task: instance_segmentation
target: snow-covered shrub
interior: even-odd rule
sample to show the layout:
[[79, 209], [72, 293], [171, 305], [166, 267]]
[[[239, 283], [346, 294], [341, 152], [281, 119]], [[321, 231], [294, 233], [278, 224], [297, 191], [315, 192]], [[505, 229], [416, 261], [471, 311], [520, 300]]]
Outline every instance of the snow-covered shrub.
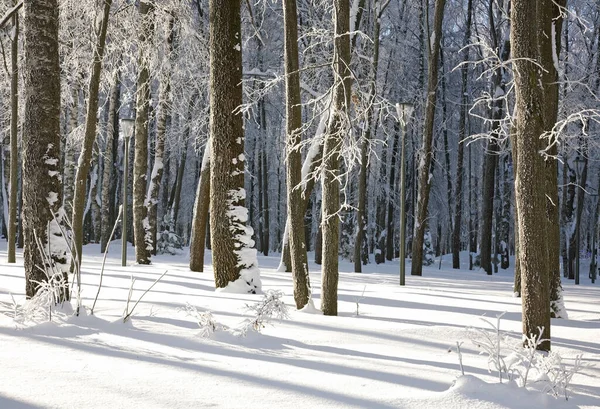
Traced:
[[194, 306], [186, 302], [185, 310], [186, 314], [194, 319], [198, 325], [200, 329], [200, 336], [207, 338], [211, 336], [215, 331], [223, 329], [223, 326], [217, 323], [210, 311], [200, 311]]
[[288, 308], [282, 300], [283, 292], [276, 290], [268, 290], [263, 297], [258, 303], [251, 305], [246, 305], [246, 310], [252, 313], [252, 317], [245, 320], [242, 324], [235, 332], [237, 335], [244, 336], [251, 330], [259, 332], [274, 319], [282, 320], [289, 318]]
[[182, 253], [183, 245], [183, 241], [181, 237], [174, 232], [172, 217], [168, 212], [163, 219], [163, 230], [159, 234], [157, 238], [157, 254], [164, 254], [177, 255]]
[[533, 387], [549, 394], [556, 398], [563, 397], [568, 401], [572, 377], [586, 366], [579, 355], [575, 359], [574, 364], [568, 367], [559, 353], [553, 352], [548, 353], [538, 350], [541, 344], [548, 340], [542, 338], [543, 328], [538, 328], [538, 333], [523, 337], [523, 341], [510, 342], [510, 338], [500, 331], [500, 322], [504, 313], [498, 316], [496, 324], [481, 318], [491, 328], [487, 329], [470, 328], [468, 333], [471, 341], [482, 350], [481, 354], [488, 354], [488, 367], [490, 372], [497, 371], [500, 383], [504, 379], [515, 382], [519, 387]]
[[426, 231], [424, 235], [423, 248], [423, 266], [429, 266], [435, 263], [435, 256], [432, 239], [430, 231]]

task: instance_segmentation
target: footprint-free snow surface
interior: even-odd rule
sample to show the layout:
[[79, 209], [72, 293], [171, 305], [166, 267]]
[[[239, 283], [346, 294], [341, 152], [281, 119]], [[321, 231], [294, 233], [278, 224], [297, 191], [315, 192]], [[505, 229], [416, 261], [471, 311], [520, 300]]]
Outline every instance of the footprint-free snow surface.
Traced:
[[[193, 316], [186, 312], [187, 303], [200, 312], [210, 311], [218, 324], [237, 329], [250, 315], [245, 307], [261, 301], [262, 295], [215, 292], [210, 257], [207, 253], [205, 273], [189, 272], [187, 256], [157, 256], [149, 267], [134, 265], [133, 249], [129, 248], [129, 266], [121, 267], [119, 242], [113, 242], [104, 271], [103, 283], [93, 316], [89, 313], [98, 288], [102, 258], [98, 245], [85, 246], [82, 272], [84, 309], [78, 317], [55, 311], [51, 322], [14, 322], [12, 302], [24, 303], [24, 272], [20, 253], [16, 264], [6, 264], [6, 244], [0, 244], [0, 408], [75, 408], [79, 409], [108, 408], [331, 408], [472, 409], [599, 408], [600, 400], [600, 283], [591, 284], [583, 262], [581, 286], [564, 279], [565, 303], [570, 319], [552, 320], [552, 349], [559, 354], [568, 369], [580, 354], [586, 366], [572, 378], [567, 400], [541, 393], [545, 383], [531, 378], [526, 389], [498, 379], [497, 371], [488, 371], [488, 357], [471, 341], [466, 328], [487, 328], [481, 316], [493, 323], [501, 312], [502, 343], [520, 344], [521, 312], [520, 300], [512, 295], [512, 268], [489, 277], [482, 270], [451, 270], [449, 256], [443, 257], [441, 265], [424, 269], [423, 277], [408, 276], [404, 287], [398, 286], [398, 261], [366, 265], [362, 274], [354, 274], [351, 263], [340, 262], [339, 317], [322, 316], [317, 310], [297, 312], [293, 303], [291, 274], [276, 271], [278, 256], [259, 258], [264, 291], [280, 289], [289, 308], [289, 319], [268, 324], [258, 332], [251, 330], [244, 338], [220, 329], [206, 338]], [[130, 305], [167, 269], [166, 275], [145, 295], [126, 324], [122, 318], [133, 276], [135, 280]], [[320, 306], [320, 266], [310, 265], [314, 305]], [[456, 344], [460, 343], [465, 376], [461, 375]]]

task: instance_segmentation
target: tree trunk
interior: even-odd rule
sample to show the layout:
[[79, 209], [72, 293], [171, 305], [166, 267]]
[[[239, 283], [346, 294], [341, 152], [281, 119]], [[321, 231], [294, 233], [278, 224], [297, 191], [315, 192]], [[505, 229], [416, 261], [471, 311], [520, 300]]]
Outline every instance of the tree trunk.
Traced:
[[[47, 273], [51, 275], [60, 275], [64, 285], [54, 302], [61, 302], [69, 299], [68, 282], [68, 250], [61, 231], [62, 215], [60, 210], [62, 205], [62, 192], [60, 186], [60, 75], [58, 35], [59, 13], [57, 0], [39, 0], [24, 2], [25, 48], [24, 79], [25, 99], [23, 129], [23, 201], [24, 261], [26, 284], [26, 296], [31, 299], [40, 287], [36, 282], [48, 281]], [[46, 256], [42, 257], [44, 251]]]
[[13, 32], [11, 40], [11, 94], [10, 98], [11, 106], [10, 133], [10, 182], [8, 231], [7, 235], [8, 241], [8, 248], [7, 252], [8, 258], [8, 263], [16, 263], [16, 247], [17, 236], [16, 232], [17, 226], [17, 190], [18, 182], [17, 178], [18, 174], [18, 74], [18, 47], [19, 25], [19, 17], [16, 13], [13, 17]]
[[246, 226], [248, 213], [244, 205], [245, 194], [244, 183], [244, 140], [243, 117], [238, 108], [242, 103], [242, 54], [240, 0], [209, 0], [210, 12], [210, 147], [211, 151], [210, 172], [210, 221], [212, 254], [216, 288], [223, 288], [241, 278], [240, 282], [245, 290], [253, 293], [260, 290], [261, 286], [252, 236], [252, 229]]
[[350, 6], [348, 0], [334, 0], [334, 24], [335, 28], [334, 51], [334, 65], [333, 112], [330, 118], [330, 127], [324, 142], [323, 158], [324, 163], [322, 181], [322, 251], [323, 255], [322, 274], [322, 302], [321, 309], [325, 315], [337, 315], [337, 301], [338, 269], [340, 206], [339, 197], [340, 183], [338, 178], [339, 170], [339, 158], [342, 147], [343, 139], [350, 125], [348, 115], [352, 82], [352, 75], [350, 69], [350, 36], [349, 32]]
[[546, 147], [540, 137], [544, 131], [544, 93], [541, 85], [540, 70], [536, 64], [539, 63], [538, 36], [543, 20], [540, 15], [540, 9], [536, 10], [536, 2], [528, 0], [512, 0], [511, 20], [512, 24], [511, 39], [515, 70], [516, 110], [516, 130], [514, 139], [516, 156], [516, 177], [515, 189], [517, 213], [517, 221], [519, 228], [519, 259], [521, 264], [523, 336], [529, 337], [533, 334], [538, 334], [538, 328], [544, 328], [540, 338], [547, 339], [538, 348], [545, 350], [550, 350], [550, 309], [547, 243], [546, 190], [544, 184], [540, 184], [540, 180], [545, 180], [546, 171], [544, 162], [539, 152]]
[[288, 231], [291, 263], [294, 286], [294, 298], [297, 308], [301, 309], [310, 302], [311, 293], [304, 230], [304, 216], [306, 209], [302, 196], [302, 189], [298, 188], [302, 180], [302, 161], [300, 147], [301, 140], [302, 118], [298, 53], [298, 33], [296, 0], [284, 0], [285, 71], [286, 87], [286, 116], [287, 164], [286, 171], [287, 193], [287, 217], [290, 227]]
[[146, 203], [145, 202], [147, 185], [146, 181], [148, 164], [148, 128], [150, 97], [149, 63], [147, 45], [150, 41], [154, 30], [154, 11], [153, 4], [147, 1], [141, 1], [139, 5], [141, 24], [139, 35], [140, 48], [138, 52], [138, 72], [136, 98], [136, 111], [134, 145], [133, 196], [133, 224], [136, 260], [137, 264], [151, 264], [150, 255], [151, 245]]
[[471, 32], [472, 10], [472, 0], [468, 0], [467, 9], [467, 15], [465, 31], [465, 35], [463, 39], [463, 51], [461, 73], [461, 102], [459, 124], [459, 141], [457, 151], [457, 158], [456, 181], [455, 199], [454, 222], [452, 237], [453, 269], [460, 269], [461, 232], [462, 224], [463, 181], [464, 175], [463, 171], [464, 155], [464, 147], [466, 139], [467, 104], [468, 102], [468, 66], [466, 63], [469, 59], [469, 47]]
[[[163, 173], [165, 142], [167, 124], [167, 120], [169, 113], [169, 98], [171, 87], [171, 70], [167, 70], [161, 84], [159, 95], [159, 101], [157, 117], [157, 127], [156, 140], [154, 152], [154, 160], [147, 197], [147, 208], [152, 254], [156, 255], [157, 247], [157, 221], [158, 200]], [[170, 60], [172, 58], [175, 18], [171, 16], [169, 23], [167, 39], [167, 52]]]
[[197, 190], [194, 207], [193, 220], [190, 249], [190, 271], [203, 272], [205, 247], [206, 241], [206, 231], [209, 214], [210, 192], [210, 141], [208, 141], [205, 147], [201, 168], [200, 179]]
[[113, 221], [111, 217], [111, 209], [113, 204], [111, 200], [111, 186], [114, 182], [113, 171], [113, 167], [116, 167], [115, 158], [113, 147], [115, 139], [118, 139], [118, 105], [120, 90], [120, 78], [118, 70], [114, 73], [113, 81], [114, 81], [109, 99], [109, 114], [107, 123], [105, 149], [103, 157], [104, 165], [102, 183], [102, 221], [101, 244], [100, 249], [103, 254], [105, 252], [112, 229]]
[[435, 5], [434, 28], [432, 36], [433, 41], [428, 50], [429, 56], [428, 90], [427, 94], [426, 111], [423, 136], [423, 144], [420, 161], [419, 172], [419, 196], [417, 214], [417, 219], [415, 224], [413, 241], [412, 246], [412, 254], [411, 275], [422, 276], [423, 250], [424, 237], [427, 221], [430, 186], [430, 170], [433, 153], [432, 148], [433, 131], [436, 103], [436, 99], [438, 79], [441, 32], [444, 12], [445, 0], [436, 0]]

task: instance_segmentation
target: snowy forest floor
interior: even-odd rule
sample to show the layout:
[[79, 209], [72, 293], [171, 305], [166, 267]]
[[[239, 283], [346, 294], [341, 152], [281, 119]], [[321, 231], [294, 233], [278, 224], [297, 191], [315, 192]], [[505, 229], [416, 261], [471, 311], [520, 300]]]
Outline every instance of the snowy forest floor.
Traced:
[[[573, 392], [568, 402], [500, 383], [496, 372], [489, 373], [487, 359], [467, 337], [467, 327], [486, 328], [482, 315], [495, 323], [497, 315], [506, 311], [500, 326], [515, 346], [520, 341], [521, 300], [512, 296], [512, 268], [489, 277], [481, 271], [451, 270], [451, 256], [444, 257], [441, 267], [424, 268], [424, 277], [407, 277], [405, 288], [398, 285], [398, 261], [367, 265], [362, 274], [352, 273], [352, 264], [340, 262], [339, 317], [329, 317], [294, 310], [291, 274], [276, 272], [278, 256], [259, 257], [264, 290], [282, 290], [291, 317], [241, 338], [219, 330], [209, 338], [203, 338], [195, 320], [184, 311], [186, 303], [212, 312], [218, 323], [237, 328], [249, 315], [244, 305], [259, 302], [263, 296], [215, 292], [211, 265], [202, 273], [189, 272], [187, 255], [154, 257], [152, 266], [133, 265], [133, 248], [129, 249], [130, 266], [120, 267], [120, 242], [113, 242], [105, 270], [104, 281], [94, 316], [67, 317], [55, 316], [53, 322], [23, 325], [14, 322], [6, 311], [0, 314], [0, 409], [36, 408], [192, 408], [211, 407], [234, 408], [449, 408], [598, 408], [600, 404], [600, 283], [590, 284], [585, 263], [580, 287], [565, 279], [565, 303], [570, 319], [552, 321], [552, 347], [570, 365], [579, 353], [588, 365], [572, 379]], [[0, 244], [0, 302], [24, 301], [24, 282], [21, 253], [15, 266], [6, 264], [6, 243]], [[87, 245], [84, 250], [82, 301], [89, 311], [96, 293], [102, 256], [97, 245]], [[130, 322], [123, 324], [122, 319], [132, 275], [135, 279], [133, 302], [167, 269], [169, 273], [140, 301]], [[320, 266], [310, 265], [315, 305], [319, 307]], [[461, 347], [465, 376], [454, 382], [461, 375], [455, 342], [465, 341]]]

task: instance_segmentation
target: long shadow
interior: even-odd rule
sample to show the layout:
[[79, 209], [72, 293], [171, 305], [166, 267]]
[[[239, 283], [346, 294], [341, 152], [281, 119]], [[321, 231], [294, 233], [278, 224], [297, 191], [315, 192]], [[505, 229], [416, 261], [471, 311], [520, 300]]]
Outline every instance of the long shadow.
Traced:
[[15, 399], [7, 397], [1, 394], [0, 395], [0, 408], [11, 409], [42, 409], [45, 407], [35, 405], [30, 403]]
[[[398, 406], [363, 398], [350, 396], [327, 390], [264, 377], [259, 374], [250, 375], [213, 367], [196, 362], [193, 363], [181, 360], [175, 361], [160, 357], [143, 355], [136, 351], [127, 351], [110, 347], [102, 347], [97, 344], [86, 344], [70, 340], [66, 338], [52, 338], [30, 334], [29, 336], [39, 341], [91, 353], [136, 361], [142, 361], [155, 364], [177, 367], [198, 372], [232, 379], [246, 383], [255, 384], [261, 388], [269, 387], [275, 389], [293, 391], [312, 397], [319, 397], [323, 399], [364, 408], [398, 409]], [[439, 391], [447, 389], [449, 385], [433, 381], [413, 378], [397, 374], [390, 374], [386, 382], [400, 383], [416, 387]], [[266, 355], [257, 356], [227, 349], [218, 352], [211, 352], [230, 357], [234, 351], [241, 358], [264, 360]], [[280, 362], [296, 366], [306, 367], [309, 369], [324, 370], [319, 368], [320, 363], [314, 362], [315, 369], [309, 366], [297, 365], [299, 361], [291, 359], [287, 359]], [[345, 375], [356, 376], [361, 376], [360, 370], [343, 367], [346, 371]], [[25, 336], [24, 332], [16, 333], [11, 331], [11, 335]], [[204, 349], [209, 344], [202, 344], [202, 351], [212, 353]], [[151, 334], [150, 338], [156, 339], [155, 336], [165, 334]], [[213, 351], [217, 351], [222, 348], [211, 346]], [[366, 371], [371, 373], [380, 374], [376, 371]], [[0, 332], [8, 332], [1, 327]], [[141, 331], [131, 331], [141, 333]], [[330, 365], [335, 367], [340, 365]]]

